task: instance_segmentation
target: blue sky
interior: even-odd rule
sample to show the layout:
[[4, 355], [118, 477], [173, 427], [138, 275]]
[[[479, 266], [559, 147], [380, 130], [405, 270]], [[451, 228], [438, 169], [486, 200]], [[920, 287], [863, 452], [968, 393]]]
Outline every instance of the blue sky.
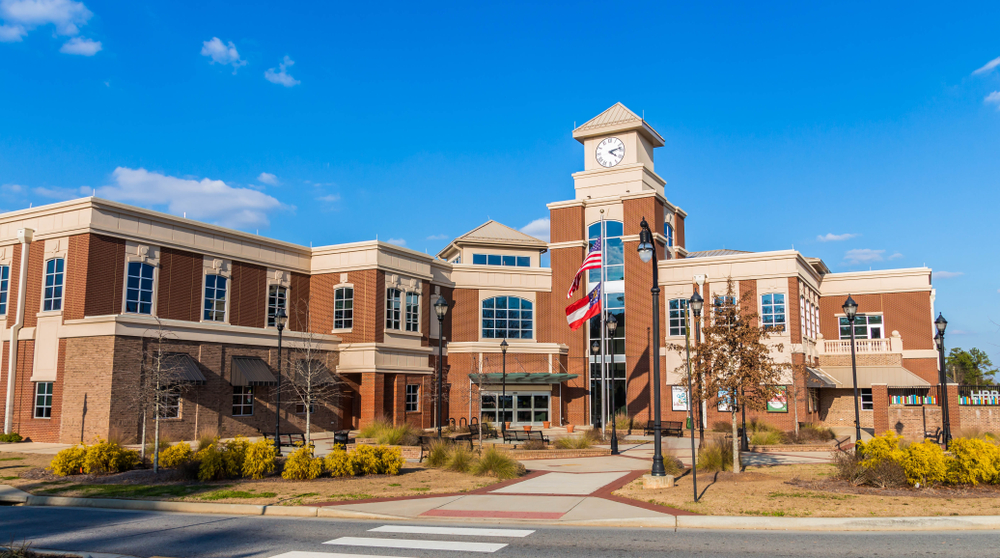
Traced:
[[571, 129], [618, 101], [642, 114], [667, 140], [656, 156], [668, 199], [688, 211], [688, 248], [695, 250], [725, 247], [757, 251], [791, 248], [822, 258], [835, 271], [928, 265], [934, 269], [939, 308], [950, 321], [948, 346], [980, 346], [1000, 362], [1000, 271], [995, 224], [1000, 170], [1000, 86], [998, 4], [846, 3], [731, 4], [611, 3], [404, 3], [114, 2], [62, 0], [0, 0], [0, 209], [11, 210], [97, 192], [101, 195], [304, 244], [317, 245], [380, 238], [433, 254], [454, 237], [492, 218], [519, 229], [547, 216], [546, 203], [573, 197], [571, 173], [582, 169], [582, 147], [571, 138]]

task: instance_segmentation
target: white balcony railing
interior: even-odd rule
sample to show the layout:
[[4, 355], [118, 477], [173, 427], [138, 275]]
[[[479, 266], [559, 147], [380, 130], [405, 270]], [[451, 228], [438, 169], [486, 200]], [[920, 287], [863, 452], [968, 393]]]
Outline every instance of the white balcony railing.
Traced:
[[[883, 353], [902, 352], [902, 341], [898, 333], [894, 331], [892, 338], [874, 339], [855, 339], [855, 350], [857, 354], [866, 354]], [[819, 343], [822, 353], [830, 355], [851, 354], [851, 340], [832, 340], [820, 339]]]

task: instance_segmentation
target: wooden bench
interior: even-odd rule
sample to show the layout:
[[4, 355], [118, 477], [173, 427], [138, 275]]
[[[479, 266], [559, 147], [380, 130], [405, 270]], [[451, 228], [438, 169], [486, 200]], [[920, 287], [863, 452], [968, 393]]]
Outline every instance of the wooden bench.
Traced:
[[[305, 445], [306, 441], [303, 433], [283, 433], [279, 435], [279, 447], [300, 447]], [[274, 441], [274, 433], [263, 432], [265, 439], [273, 443]]]
[[469, 424], [470, 434], [473, 438], [478, 438], [481, 429], [484, 439], [491, 439], [499, 437], [498, 432], [488, 423], [481, 424]]
[[[683, 437], [683, 430], [684, 426], [683, 422], [677, 421], [661, 421], [661, 433], [671, 434], [672, 433], [679, 437]], [[655, 426], [653, 423], [649, 423], [644, 430], [644, 435], [653, 435], [655, 430]]]
[[[470, 451], [474, 448], [473, 444], [473, 440], [470, 434], [460, 434], [462, 435], [442, 436], [440, 439], [446, 443], [453, 444], [459, 442], [468, 442]], [[439, 439], [434, 433], [433, 435], [422, 435], [418, 437], [420, 447], [429, 447], [434, 441]]]

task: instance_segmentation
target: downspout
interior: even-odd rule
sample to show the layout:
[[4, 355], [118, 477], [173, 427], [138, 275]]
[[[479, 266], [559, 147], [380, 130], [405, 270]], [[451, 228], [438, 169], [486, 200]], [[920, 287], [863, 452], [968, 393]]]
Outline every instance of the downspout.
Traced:
[[18, 229], [17, 237], [21, 244], [21, 249], [19, 269], [18, 294], [16, 316], [16, 320], [11, 328], [8, 364], [8, 378], [5, 404], [4, 433], [10, 435], [12, 428], [15, 381], [18, 350], [18, 338], [19, 332], [23, 326], [24, 318], [27, 268], [30, 244], [32, 242], [34, 230], [29, 228]]

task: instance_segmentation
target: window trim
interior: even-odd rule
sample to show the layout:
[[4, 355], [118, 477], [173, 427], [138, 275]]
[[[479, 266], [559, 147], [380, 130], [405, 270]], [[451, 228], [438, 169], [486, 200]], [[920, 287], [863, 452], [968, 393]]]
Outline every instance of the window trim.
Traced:
[[279, 283], [271, 283], [267, 285], [267, 293], [265, 303], [265, 322], [264, 327], [267, 329], [276, 329], [276, 325], [271, 324], [272, 315], [271, 314], [271, 293], [272, 289], [284, 289], [284, 302], [282, 307], [285, 311], [287, 319], [289, 312], [288, 305], [290, 288], [289, 287]]
[[[353, 329], [353, 319], [355, 294], [355, 288], [353, 284], [348, 283], [344, 284], [338, 284], [333, 287], [334, 299], [332, 327], [332, 332], [351, 332]], [[351, 310], [351, 318], [341, 318], [345, 321], [350, 320], [350, 326], [338, 328], [337, 325], [337, 313], [338, 311], [336, 307], [337, 299], [337, 291], [349, 289], [351, 290]], [[346, 295], [344, 300], [347, 300]]]
[[[866, 312], [856, 314], [856, 316], [866, 316], [866, 322], [865, 326], [867, 337], [858, 337], [855, 335], [856, 340], [886, 339], [890, 337], [886, 335], [887, 331], [884, 312]], [[876, 338], [871, 336], [871, 328], [872, 324], [868, 323], [867, 316], [878, 316], [882, 319], [881, 323], [876, 325], [880, 330], [880, 337]], [[850, 339], [850, 336], [842, 337], [840, 331], [840, 327], [848, 327], [841, 325], [840, 320], [846, 318], [846, 314], [840, 313], [834, 314], [838, 322], [837, 339], [842, 341]], [[855, 328], [860, 326], [854, 325]]]
[[[142, 260], [126, 260], [125, 265], [125, 279], [123, 287], [122, 314], [152, 316], [156, 316], [157, 282], [158, 266]], [[129, 285], [128, 287], [129, 269], [133, 263], [143, 266], [148, 266], [152, 268], [151, 286], [150, 293], [151, 297], [149, 313], [135, 312], [130, 312], [127, 310], [129, 301], [128, 297]], [[140, 285], [139, 291], [141, 295], [142, 290]], [[137, 304], [142, 304], [138, 300]]]
[[[181, 394], [179, 390], [166, 393], [164, 402], [161, 406], [161, 410], [176, 408], [176, 416], [159, 416], [160, 420], [182, 420], [181, 409], [182, 409], [181, 400]], [[171, 399], [176, 400], [176, 405], [170, 405]]]
[[[66, 257], [62, 255], [57, 255], [50, 258], [46, 259], [43, 265], [43, 269], [41, 307], [41, 312], [49, 312], [55, 313], [63, 311], [63, 303], [65, 299]], [[54, 272], [52, 273], [61, 275], [61, 281], [59, 286], [61, 295], [57, 298], [47, 299], [45, 295], [45, 291], [47, 287], [46, 283], [49, 275], [48, 269], [49, 263], [57, 260], [61, 260], [63, 265], [63, 270], [60, 272]], [[58, 308], [52, 308], [46, 309], [45, 307], [47, 300], [58, 301]], [[52, 288], [56, 288], [55, 283]]]
[[[407, 333], [421, 333], [421, 296], [419, 292], [411, 291], [406, 291], [403, 298], [403, 331]], [[410, 329], [411, 325], [411, 314], [414, 319], [412, 321], [414, 329]], [[415, 297], [415, 303], [411, 304], [411, 297]], [[411, 313], [411, 306], [415, 311]]]
[[[0, 316], [5, 316], [9, 305], [10, 267], [11, 269], [10, 263], [0, 264]], [[3, 278], [3, 272], [5, 271], [7, 275], [6, 279]]]
[[[667, 335], [669, 337], [684, 337], [685, 333], [684, 330], [689, 320], [688, 303], [690, 300], [679, 296], [678, 298], [668, 299], [666, 309]], [[670, 304], [676, 301], [680, 301], [684, 304], [679, 309], [682, 313], [682, 322], [680, 326], [682, 332], [678, 333], [673, 333], [674, 327], [672, 324], [671, 312], [675, 310], [670, 308]]]
[[[406, 384], [404, 391], [404, 412], [409, 413], [420, 413], [420, 383], [416, 384]], [[410, 402], [411, 395], [413, 396], [412, 409], [411, 408], [411, 400]], [[415, 393], [411, 393], [410, 387], [414, 388]]]
[[[232, 282], [230, 276], [222, 273], [210, 273], [206, 272], [203, 276], [202, 289], [201, 321], [207, 323], [228, 324], [230, 315], [229, 308]], [[225, 291], [225, 297], [223, 307], [223, 320], [209, 319], [205, 317], [205, 312], [210, 311], [205, 308], [205, 304], [208, 300], [207, 293], [208, 287], [207, 283], [210, 276], [223, 278], [226, 282]], [[219, 312], [213, 309], [212, 312]], [[217, 286], [212, 289], [218, 289]]]
[[[783, 335], [788, 332], [789, 328], [788, 319], [788, 294], [783, 291], [773, 291], [758, 294], [759, 314], [759, 318], [761, 326], [767, 327], [764, 321], [765, 314], [764, 309], [764, 297], [768, 295], [772, 295], [772, 302], [769, 306], [773, 307], [779, 305], [773, 301], [773, 295], [781, 295], [783, 302], [779, 304], [784, 308], [781, 314], [783, 318], [779, 332]], [[773, 311], [770, 315], [777, 316]]]
[[[385, 330], [390, 331], [402, 332], [403, 314], [403, 290], [399, 288], [390, 286], [385, 288]], [[394, 308], [389, 305], [394, 301], [399, 305]], [[395, 317], [390, 313], [395, 312]], [[394, 293], [391, 299], [390, 293]]]
[[[47, 420], [52, 418], [52, 406], [54, 398], [54, 381], [42, 382], [35, 382], [35, 384], [32, 419], [43, 419]], [[39, 387], [44, 385], [49, 385], [49, 390], [47, 394], [38, 394]], [[38, 405], [38, 398], [40, 395], [47, 398], [47, 405]], [[39, 410], [45, 410], [48, 409], [48, 416], [39, 416]]]

